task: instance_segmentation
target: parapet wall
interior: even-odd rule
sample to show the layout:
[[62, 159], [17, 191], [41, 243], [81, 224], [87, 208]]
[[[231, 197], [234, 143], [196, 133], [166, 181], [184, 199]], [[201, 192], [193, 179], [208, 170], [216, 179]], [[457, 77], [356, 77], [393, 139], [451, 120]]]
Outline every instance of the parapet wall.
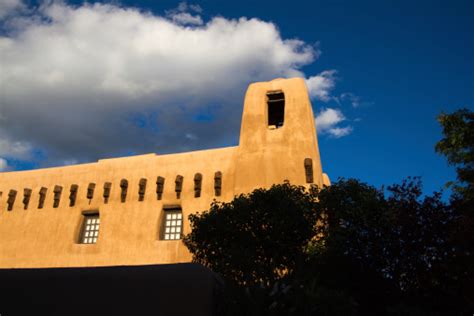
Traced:
[[[121, 265], [134, 265], [188, 262], [192, 258], [180, 240], [164, 240], [159, 230], [163, 230], [164, 210], [168, 207], [180, 207], [183, 215], [182, 234], [191, 231], [186, 217], [190, 214], [208, 209], [212, 200], [231, 201], [235, 195], [288, 180], [293, 184], [306, 185], [314, 184], [318, 185], [329, 184], [327, 177], [322, 172], [314, 125], [314, 118], [303, 79], [289, 79], [253, 84], [249, 87], [245, 100], [240, 146], [168, 155], [151, 154], [132, 157], [101, 160], [95, 163], [27, 171], [0, 173], [0, 268], [108, 266]], [[268, 91], [282, 91], [285, 96], [285, 120], [281, 127], [269, 126], [267, 120], [269, 108], [267, 97]], [[82, 244], [80, 237], [84, 228], [84, 216], [91, 213], [100, 214], [100, 230], [96, 244]]]

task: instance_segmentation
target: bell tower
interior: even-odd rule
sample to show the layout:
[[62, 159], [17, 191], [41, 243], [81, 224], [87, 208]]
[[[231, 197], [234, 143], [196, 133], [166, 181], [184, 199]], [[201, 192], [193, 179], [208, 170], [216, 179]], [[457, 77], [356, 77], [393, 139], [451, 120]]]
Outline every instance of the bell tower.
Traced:
[[251, 84], [248, 89], [245, 98], [237, 159], [235, 167], [235, 192], [246, 192], [255, 187], [255, 183], [264, 183], [266, 188], [275, 183], [282, 183], [287, 180], [294, 184], [315, 184], [319, 186], [330, 183], [327, 176], [323, 176], [317, 140], [314, 117], [305, 82], [303, 78], [294, 78], [290, 79], [277, 79], [267, 82], [262, 82]]

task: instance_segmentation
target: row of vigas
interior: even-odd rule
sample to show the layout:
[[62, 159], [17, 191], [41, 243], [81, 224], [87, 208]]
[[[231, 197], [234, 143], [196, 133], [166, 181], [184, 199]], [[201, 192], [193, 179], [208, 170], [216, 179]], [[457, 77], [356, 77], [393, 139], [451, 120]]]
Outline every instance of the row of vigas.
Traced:
[[[203, 177], [201, 173], [196, 173], [194, 177], [194, 197], [198, 199], [201, 195]], [[214, 173], [214, 192], [215, 196], [220, 196], [222, 187], [222, 172], [218, 171]], [[53, 187], [53, 208], [58, 208], [59, 206], [63, 190], [63, 186], [57, 185]], [[69, 207], [75, 206], [78, 195], [79, 186], [76, 184], [72, 184], [69, 189]], [[125, 204], [129, 188], [129, 183], [127, 179], [121, 179], [120, 184], [120, 201]], [[161, 200], [164, 191], [165, 181], [164, 177], [158, 176], [156, 179], [156, 194], [157, 200]], [[12, 212], [18, 194], [17, 190], [11, 189], [8, 194], [7, 203], [7, 210]], [[141, 178], [138, 184], [138, 201], [143, 201], [147, 187], [147, 178]], [[175, 186], [176, 198], [179, 199], [183, 188], [184, 177], [181, 175], [177, 175], [174, 182]], [[23, 188], [23, 198], [22, 202], [25, 210], [29, 208], [30, 201], [33, 190], [29, 188]], [[44, 206], [48, 189], [42, 186], [38, 191], [39, 197], [37, 208], [41, 210]], [[110, 196], [112, 186], [112, 182], [105, 182], [103, 186], [103, 195], [104, 203], [108, 203]], [[86, 198], [90, 200], [93, 198], [96, 188], [96, 183], [88, 183]], [[0, 193], [1, 198], [2, 192]]]

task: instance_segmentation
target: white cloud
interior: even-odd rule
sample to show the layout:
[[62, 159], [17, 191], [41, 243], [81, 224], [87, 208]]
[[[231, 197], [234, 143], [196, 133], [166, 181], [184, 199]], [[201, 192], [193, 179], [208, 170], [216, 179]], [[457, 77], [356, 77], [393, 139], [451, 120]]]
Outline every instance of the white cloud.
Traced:
[[171, 19], [175, 23], [179, 25], [203, 25], [203, 21], [200, 15], [196, 14], [197, 15], [193, 15], [188, 11], [193, 11], [196, 13], [202, 13], [202, 8], [198, 5], [189, 5], [185, 2], [181, 2], [176, 9], [173, 9], [166, 12], [167, 17]]
[[198, 138], [197, 136], [191, 133], [186, 133], [185, 136], [187, 139], [192, 140], [197, 140]]
[[326, 108], [328, 109], [322, 109], [318, 114], [315, 119], [316, 128], [319, 134], [327, 134], [333, 137], [338, 138], [349, 135], [354, 129], [350, 126], [342, 127], [336, 126], [347, 119], [339, 109]]
[[202, 18], [198, 15], [192, 15], [189, 13], [185, 12], [182, 12], [171, 15], [170, 17], [175, 24], [185, 25], [201, 25], [204, 23], [203, 22]]
[[354, 129], [350, 126], [346, 126], [348, 127], [339, 128], [341, 127], [335, 127], [328, 130], [328, 133], [332, 136], [336, 138], [338, 138], [349, 135], [353, 130]]
[[335, 87], [335, 80], [336, 80], [335, 76], [337, 72], [336, 70], [326, 70], [315, 76], [310, 77], [306, 79], [306, 83], [310, 97], [326, 102], [330, 101], [330, 94], [331, 90]]
[[341, 111], [336, 109], [328, 108], [326, 109], [322, 109], [319, 113], [316, 118], [316, 125], [318, 132], [322, 132], [345, 120], [345, 118]]
[[[185, 13], [202, 20], [200, 6], [184, 4], [167, 16], [157, 16], [137, 9], [97, 3], [74, 6], [54, 1], [45, 3], [37, 8], [29, 8], [27, 16], [10, 16], [7, 24], [11, 27], [5, 35], [0, 35], [1, 100], [0, 121], [0, 157], [27, 159], [32, 150], [40, 150], [51, 164], [60, 164], [66, 161], [84, 161], [133, 153], [166, 152], [214, 147], [218, 144], [235, 143], [238, 137], [241, 107], [246, 87], [250, 82], [268, 80], [278, 77], [304, 76], [300, 70], [302, 66], [312, 63], [320, 53], [314, 47], [299, 40], [282, 38], [275, 24], [257, 19], [216, 17], [201, 23], [196, 20], [192, 23], [174, 20], [168, 16]], [[335, 71], [331, 70], [308, 79], [311, 93], [321, 99], [328, 98], [328, 91], [334, 86], [333, 79]], [[204, 124], [192, 118], [210, 107], [213, 112], [213, 120]], [[198, 143], [183, 135], [195, 135]]]
[[198, 13], [202, 13], [203, 11], [203, 9], [198, 5], [196, 5], [190, 4], [189, 7], [190, 10]]
[[349, 93], [345, 92], [347, 93], [342, 93], [340, 96], [341, 101], [349, 101], [352, 106], [356, 108], [357, 107], [359, 107], [360, 103], [360, 97], [359, 97], [352, 93]]
[[203, 12], [202, 8], [198, 5], [192, 4], [188, 4], [188, 3], [184, 1], [185, 2], [180, 2], [177, 8], [169, 11], [167, 12], [175, 11], [184, 12], [189, 11], [193, 11], [197, 13], [201, 13]]
[[1, 0], [0, 3], [0, 19], [1, 19], [16, 12], [16, 11], [21, 10], [24, 8], [24, 3], [20, 0]]
[[31, 149], [31, 147], [28, 143], [17, 141], [12, 141], [5, 139], [0, 138], [0, 157], [5, 157], [25, 159], [29, 157]]
[[0, 157], [0, 172], [3, 171], [7, 170], [8, 166], [8, 164], [6, 160], [6, 159]]

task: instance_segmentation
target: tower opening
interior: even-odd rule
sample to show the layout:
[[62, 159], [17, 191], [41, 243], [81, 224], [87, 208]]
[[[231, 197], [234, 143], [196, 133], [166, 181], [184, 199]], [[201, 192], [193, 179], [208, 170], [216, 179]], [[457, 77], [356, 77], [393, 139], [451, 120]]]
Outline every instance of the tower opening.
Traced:
[[282, 127], [284, 123], [284, 114], [285, 102], [284, 93], [281, 91], [273, 91], [267, 93], [268, 115], [268, 127], [271, 129]]

